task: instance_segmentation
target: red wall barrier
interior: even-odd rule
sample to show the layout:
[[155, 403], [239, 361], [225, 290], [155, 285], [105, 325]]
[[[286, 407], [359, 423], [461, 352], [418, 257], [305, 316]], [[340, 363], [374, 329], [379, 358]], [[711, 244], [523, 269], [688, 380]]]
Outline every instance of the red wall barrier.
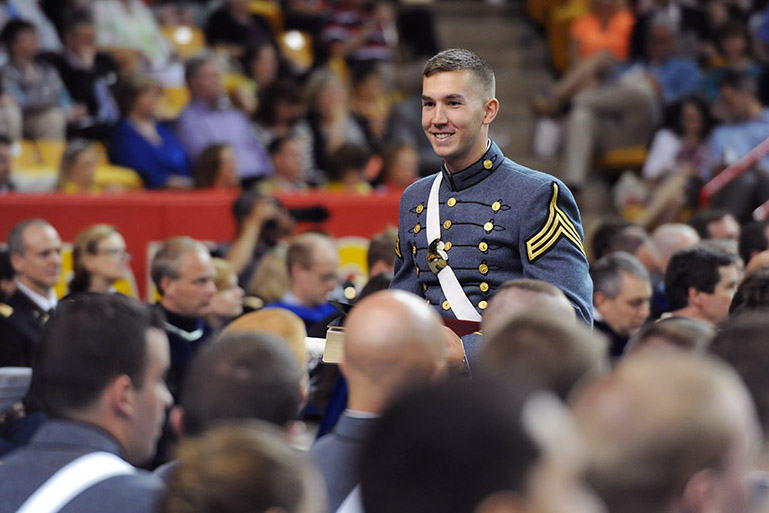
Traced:
[[[0, 234], [5, 242], [10, 229], [20, 221], [35, 217], [46, 219], [59, 231], [63, 241], [70, 243], [83, 228], [96, 223], [114, 224], [123, 235], [129, 250], [134, 256], [131, 263], [141, 297], [146, 297], [145, 277], [147, 270], [146, 254], [149, 243], [180, 235], [187, 235], [203, 241], [228, 241], [235, 237], [235, 228], [231, 213], [231, 205], [237, 195], [232, 193], [200, 191], [188, 192], [147, 191], [138, 193], [94, 196], [50, 194], [10, 194], [0, 196]], [[389, 225], [397, 226], [399, 194], [360, 196], [312, 192], [279, 197], [286, 207], [307, 207], [320, 205], [328, 209], [330, 216], [324, 223], [316, 224], [303, 223], [297, 226], [297, 232], [313, 228], [321, 229], [336, 237], [356, 236], [369, 238]]]

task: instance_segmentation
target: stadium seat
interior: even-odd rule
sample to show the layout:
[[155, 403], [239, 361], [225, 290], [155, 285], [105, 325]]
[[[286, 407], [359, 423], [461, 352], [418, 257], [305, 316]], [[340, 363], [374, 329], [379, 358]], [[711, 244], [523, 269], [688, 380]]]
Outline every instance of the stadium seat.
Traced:
[[597, 167], [605, 171], [614, 172], [620, 172], [628, 169], [639, 170], [643, 167], [647, 154], [646, 146], [631, 146], [612, 149], [607, 151], [600, 155], [597, 161]]
[[310, 33], [294, 30], [284, 32], [278, 39], [278, 42], [282, 53], [299, 73], [311, 69], [315, 59], [313, 48], [313, 42]]
[[589, 2], [582, 0], [572, 0], [567, 3], [551, 10], [547, 19], [547, 28], [548, 44], [550, 52], [551, 62], [555, 70], [562, 73], [570, 66], [570, 28], [573, 21], [577, 16], [583, 14], [589, 10]]

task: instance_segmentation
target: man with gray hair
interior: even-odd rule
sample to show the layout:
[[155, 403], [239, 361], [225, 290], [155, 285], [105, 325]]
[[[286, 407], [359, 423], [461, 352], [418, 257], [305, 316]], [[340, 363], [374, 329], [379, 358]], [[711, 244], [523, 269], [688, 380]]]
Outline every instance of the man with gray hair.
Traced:
[[31, 219], [22, 222], [13, 227], [8, 237], [8, 246], [11, 264], [17, 276], [17, 287], [15, 292], [8, 300], [7, 305], [0, 305], [0, 367], [11, 366], [30, 367], [32, 359], [45, 324], [53, 312], [57, 304], [57, 296], [53, 289], [60, 279], [62, 261], [61, 254], [62, 245], [58, 232], [44, 219]]
[[204, 244], [189, 237], [175, 237], [165, 241], [153, 258], [151, 265], [151, 278], [161, 297], [159, 307], [164, 313], [166, 320], [164, 324], [169, 341], [171, 358], [171, 365], [167, 380], [169, 389], [177, 400], [182, 380], [189, 361], [198, 348], [206, 341], [212, 331], [202, 318], [211, 311], [211, 303], [216, 290], [214, 282], [215, 270], [208, 250]]
[[601, 258], [590, 268], [594, 286], [593, 302], [595, 311], [595, 328], [605, 334], [610, 340], [609, 355], [615, 358], [621, 356], [630, 337], [638, 331], [649, 316], [652, 287], [648, 272], [638, 259], [625, 252], [615, 252]]

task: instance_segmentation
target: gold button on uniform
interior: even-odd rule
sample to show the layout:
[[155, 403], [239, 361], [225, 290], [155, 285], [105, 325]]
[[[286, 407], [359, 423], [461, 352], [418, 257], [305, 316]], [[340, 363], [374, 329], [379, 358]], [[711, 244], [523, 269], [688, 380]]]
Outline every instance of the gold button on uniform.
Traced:
[[344, 295], [346, 299], [351, 300], [355, 298], [357, 294], [357, 293], [354, 287], [350, 286], [349, 286], [344, 289]]
[[447, 251], [451, 249], [452, 245], [453, 244], [449, 241], [446, 241], [444, 245], [444, 250]]
[[457, 201], [454, 197], [452, 197], [447, 200], [447, 205], [450, 207], [452, 207], [456, 205]]
[[426, 291], [427, 291], [428, 287], [429, 286], [425, 283], [423, 283], [422, 286], [423, 286], [423, 290]]
[[416, 211], [419, 215], [420, 214], [422, 213], [424, 209], [424, 205], [422, 204], [421, 204], [416, 207]]
[[493, 167], [493, 163], [491, 160], [487, 159], [485, 161], [484, 159], [483, 165], [486, 170], [490, 169]]
[[451, 221], [449, 220], [445, 220], [443, 224], [444, 229], [449, 229], [452, 225]]
[[[492, 222], [486, 222], [483, 227], [486, 232], [490, 232], [493, 230], [494, 226]], [[415, 227], [415, 231], [416, 233], [416, 229]]]
[[479, 286], [480, 290], [485, 293], [486, 292], [488, 292], [489, 288], [489, 284], [486, 282], [481, 282]]
[[495, 212], [499, 211], [501, 207], [501, 203], [498, 201], [497, 201], [493, 203], [491, 207], [494, 212]]
[[421, 226], [420, 224], [416, 224], [414, 228], [414, 233], [416, 234], [420, 232], [421, 230]]
[[431, 303], [429, 299], [427, 299], [426, 302], [427, 305], [430, 305]]
[[489, 251], [488, 250], [488, 243], [485, 241], [481, 241], [478, 246], [479, 250], [483, 252]]
[[417, 277], [420, 275], [420, 271], [421, 272], [419, 267], [417, 266], [415, 266]]
[[488, 305], [487, 301], [483, 300], [479, 302], [478, 307], [483, 310], [486, 309], [487, 305]]
[[416, 246], [412, 244], [412, 252], [415, 256], [417, 252], [417, 250]]
[[486, 275], [487, 274], [489, 269], [487, 265], [485, 264], [481, 264], [478, 268], [479, 272], [484, 275]]
[[449, 310], [451, 308], [449, 303], [446, 299], [442, 304], [442, 308], [445, 310]]

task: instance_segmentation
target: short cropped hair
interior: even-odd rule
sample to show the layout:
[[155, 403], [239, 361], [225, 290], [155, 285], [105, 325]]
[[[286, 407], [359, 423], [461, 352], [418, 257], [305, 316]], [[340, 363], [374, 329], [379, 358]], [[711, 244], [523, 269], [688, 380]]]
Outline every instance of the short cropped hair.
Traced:
[[480, 83], [483, 89], [484, 93], [488, 94], [488, 99], [492, 98], [496, 95], [495, 82], [495, 75], [493, 70], [486, 60], [473, 52], [465, 49], [453, 48], [441, 52], [433, 56], [427, 61], [423, 70], [423, 77], [429, 77], [440, 72], [470, 71]]
[[703, 240], [711, 238], [707, 227], [712, 223], [720, 220], [732, 214], [728, 210], [720, 208], [712, 208], [699, 210], [689, 219], [688, 224], [694, 228]]
[[297, 264], [306, 269], [311, 268], [313, 264], [314, 252], [315, 248], [322, 244], [327, 243], [332, 246], [334, 244], [329, 237], [318, 233], [305, 233], [294, 237], [289, 246], [286, 255], [286, 263], [290, 276], [292, 268]]
[[181, 402], [183, 410], [183, 427], [186, 435], [196, 435], [218, 422], [237, 419], [260, 419], [282, 428], [297, 415], [300, 402], [300, 371], [288, 347], [274, 336], [264, 333], [239, 333], [227, 333], [220, 339], [203, 347], [191, 362], [182, 387]]
[[618, 251], [602, 257], [591, 266], [590, 273], [594, 286], [594, 293], [600, 292], [610, 299], [614, 299], [621, 293], [621, 286], [622, 274], [626, 273], [639, 279], [646, 281], [650, 281], [649, 273], [640, 261], [632, 255], [626, 252]]
[[274, 511], [289, 513], [301, 513], [303, 504], [307, 501], [307, 476], [306, 463], [300, 454], [290, 448], [283, 437], [269, 426], [252, 421], [216, 427], [197, 438], [184, 440], [179, 451], [179, 462], [172, 475], [159, 510], [163, 513], [246, 513]]
[[27, 31], [36, 32], [35, 26], [31, 23], [22, 19], [13, 19], [8, 21], [0, 33], [0, 39], [8, 50], [16, 41], [19, 35], [20, 34]]
[[737, 264], [739, 260], [738, 256], [725, 250], [709, 245], [700, 244], [675, 253], [670, 259], [665, 276], [665, 291], [671, 310], [678, 310], [688, 306], [688, 291], [690, 287], [705, 293], [713, 293], [717, 284], [720, 280], [720, 268]]
[[767, 240], [766, 233], [767, 224], [764, 222], [753, 221], [743, 226], [740, 232], [739, 247], [739, 254], [746, 266], [754, 254], [764, 251], [769, 248], [769, 241]]
[[23, 240], [23, 233], [27, 227], [34, 226], [48, 227], [51, 226], [46, 220], [38, 218], [23, 221], [14, 226], [8, 235], [7, 242], [9, 254], [18, 254], [23, 256], [26, 251], [26, 247]]
[[45, 412], [52, 417], [66, 417], [90, 408], [109, 383], [120, 375], [127, 375], [136, 388], [141, 388], [144, 384], [147, 362], [147, 331], [152, 328], [163, 330], [162, 314], [152, 307], [122, 295], [85, 292], [71, 297], [59, 303], [56, 313], [46, 324], [38, 351], [33, 360], [33, 392], [41, 399]]
[[544, 314], [528, 313], [514, 317], [495, 329], [485, 341], [481, 351], [479, 368], [486, 372], [502, 377], [523, 378], [534, 386], [546, 389], [565, 399], [576, 384], [584, 378], [605, 371], [608, 367], [606, 339], [581, 325]]
[[185, 73], [185, 82], [189, 85], [193, 79], [195, 79], [200, 69], [205, 65], [209, 63], [216, 63], [215, 59], [210, 55], [201, 55], [190, 58], [186, 61], [184, 69]]
[[625, 355], [633, 353], [645, 347], [654, 339], [662, 340], [669, 345], [677, 347], [683, 350], [689, 350], [697, 352], [703, 352], [707, 349], [715, 335], [715, 329], [709, 324], [702, 320], [685, 317], [673, 316], [659, 321], [646, 324], [632, 337], [625, 349]]
[[510, 491], [524, 494], [531, 468], [540, 456], [540, 451], [525, 431], [520, 419], [527, 392], [526, 387], [512, 387], [505, 383], [476, 380], [470, 382], [450, 381], [407, 394], [388, 407], [370, 432], [361, 454], [361, 489], [363, 508], [367, 513], [416, 513], [431, 512], [454, 513], [474, 511], [483, 499], [496, 492]]
[[162, 278], [167, 277], [177, 280], [180, 276], [180, 268], [182, 259], [186, 254], [196, 252], [209, 252], [204, 244], [190, 237], [184, 236], [172, 238], [164, 241], [160, 248], [154, 256], [151, 265], [151, 277], [155, 286], [160, 294], [165, 294], [161, 286]]

